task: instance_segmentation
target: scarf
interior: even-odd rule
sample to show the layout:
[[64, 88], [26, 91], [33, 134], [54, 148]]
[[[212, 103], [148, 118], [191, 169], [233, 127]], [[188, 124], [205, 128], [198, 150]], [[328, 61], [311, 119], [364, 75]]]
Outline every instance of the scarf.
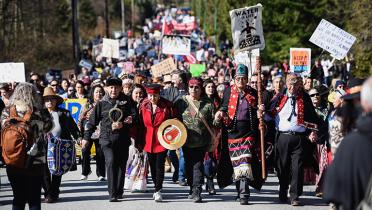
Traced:
[[[239, 94], [238, 89], [234, 84], [231, 88], [231, 94], [229, 99], [228, 108], [228, 118], [223, 122], [227, 125], [229, 125], [233, 120], [236, 114], [237, 105], [239, 97]], [[244, 90], [244, 97], [249, 103], [249, 105], [255, 108], [257, 107], [257, 101], [255, 97], [253, 96], [252, 91], [250, 88], [248, 88]]]

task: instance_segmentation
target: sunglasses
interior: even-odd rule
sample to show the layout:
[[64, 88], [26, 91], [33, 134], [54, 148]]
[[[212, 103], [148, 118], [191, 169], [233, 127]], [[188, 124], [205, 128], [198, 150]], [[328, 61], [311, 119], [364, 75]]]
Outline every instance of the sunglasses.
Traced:
[[58, 86], [58, 84], [51, 84], [51, 86], [56, 87], [54, 86]]
[[201, 87], [197, 86], [189, 86], [190, 89], [199, 89]]
[[311, 94], [310, 97], [320, 96], [319, 93], [313, 93], [315, 94]]

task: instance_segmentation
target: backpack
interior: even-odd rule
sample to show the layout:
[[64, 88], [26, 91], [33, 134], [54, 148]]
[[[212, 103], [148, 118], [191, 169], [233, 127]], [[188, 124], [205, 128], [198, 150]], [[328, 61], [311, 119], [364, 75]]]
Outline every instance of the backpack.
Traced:
[[26, 168], [29, 157], [26, 152], [30, 149], [34, 142], [32, 136], [32, 130], [29, 121], [32, 115], [32, 111], [28, 110], [25, 114], [23, 118], [19, 117], [15, 106], [11, 106], [9, 110], [10, 110], [10, 116], [5, 122], [1, 131], [1, 139], [2, 153], [5, 164], [12, 167], [19, 168]]

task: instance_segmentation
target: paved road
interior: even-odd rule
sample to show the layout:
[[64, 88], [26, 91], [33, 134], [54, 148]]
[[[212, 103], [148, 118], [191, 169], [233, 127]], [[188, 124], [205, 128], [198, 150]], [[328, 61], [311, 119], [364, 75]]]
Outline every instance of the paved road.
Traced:
[[[58, 203], [50, 204], [42, 204], [42, 209], [62, 210], [85, 209], [93, 210], [110, 209], [126, 209], [141, 210], [145, 209], [170, 210], [184, 210], [188, 209], [196, 210], [211, 209], [216, 210], [239, 209], [253, 209], [251, 210], [278, 209], [282, 210], [289, 209], [308, 209], [314, 210], [329, 209], [327, 205], [320, 199], [313, 196], [314, 186], [304, 186], [304, 194], [301, 201], [306, 205], [299, 207], [295, 207], [285, 204], [278, 204], [277, 194], [278, 184], [278, 180], [274, 175], [270, 175], [261, 192], [252, 191], [250, 201], [251, 205], [247, 206], [242, 206], [237, 202], [233, 200], [235, 196], [235, 186], [230, 186], [223, 190], [217, 190], [218, 194], [214, 196], [210, 196], [204, 192], [203, 195], [203, 203], [199, 204], [194, 203], [187, 199], [188, 188], [171, 183], [171, 173], [166, 173], [163, 192], [164, 203], [155, 203], [152, 199], [153, 184], [149, 184], [149, 193], [131, 193], [125, 190], [125, 198], [121, 202], [115, 203], [108, 202], [107, 182], [98, 182], [96, 175], [90, 175], [88, 181], [80, 181], [81, 166], [78, 166], [78, 171], [70, 172], [63, 176], [60, 198]], [[11, 209], [12, 196], [12, 192], [4, 169], [0, 169], [1, 182], [0, 197], [0, 209]], [[93, 167], [91, 171], [96, 171]]]

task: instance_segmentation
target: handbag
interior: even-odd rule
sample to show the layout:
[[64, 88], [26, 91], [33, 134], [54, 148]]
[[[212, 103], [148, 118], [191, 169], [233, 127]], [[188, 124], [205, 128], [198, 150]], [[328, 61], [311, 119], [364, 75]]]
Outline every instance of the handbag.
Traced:
[[149, 163], [148, 162], [148, 158], [146, 153], [142, 152], [141, 153], [137, 150], [130, 164], [128, 165], [125, 176], [125, 181], [124, 188], [128, 190], [135, 191], [146, 191], [147, 189], [147, 181], [148, 167]]
[[221, 128], [220, 130], [219, 128], [217, 132], [216, 132], [210, 127], [203, 115], [199, 112], [198, 111], [198, 109], [195, 104], [194, 104], [192, 100], [188, 99], [190, 98], [186, 96], [186, 99], [197, 114], [198, 113], [199, 113], [199, 116], [203, 123], [205, 125], [211, 136], [211, 141], [208, 147], [208, 152], [212, 152], [216, 150], [219, 144], [221, 138], [222, 132]]
[[138, 168], [136, 176], [132, 177], [134, 178], [132, 189], [132, 191], [146, 191], [147, 189], [147, 183], [148, 165], [149, 165], [148, 161], [148, 157], [146, 153], [140, 153], [139, 156], [139, 160], [137, 164]]
[[50, 171], [51, 174], [55, 175], [59, 175], [59, 176], [64, 174], [71, 170], [71, 169], [74, 165], [76, 161], [76, 159], [75, 142], [72, 140], [68, 140], [53, 136], [54, 135], [51, 134], [47, 135], [48, 142], [47, 153], [47, 159], [48, 167]]

